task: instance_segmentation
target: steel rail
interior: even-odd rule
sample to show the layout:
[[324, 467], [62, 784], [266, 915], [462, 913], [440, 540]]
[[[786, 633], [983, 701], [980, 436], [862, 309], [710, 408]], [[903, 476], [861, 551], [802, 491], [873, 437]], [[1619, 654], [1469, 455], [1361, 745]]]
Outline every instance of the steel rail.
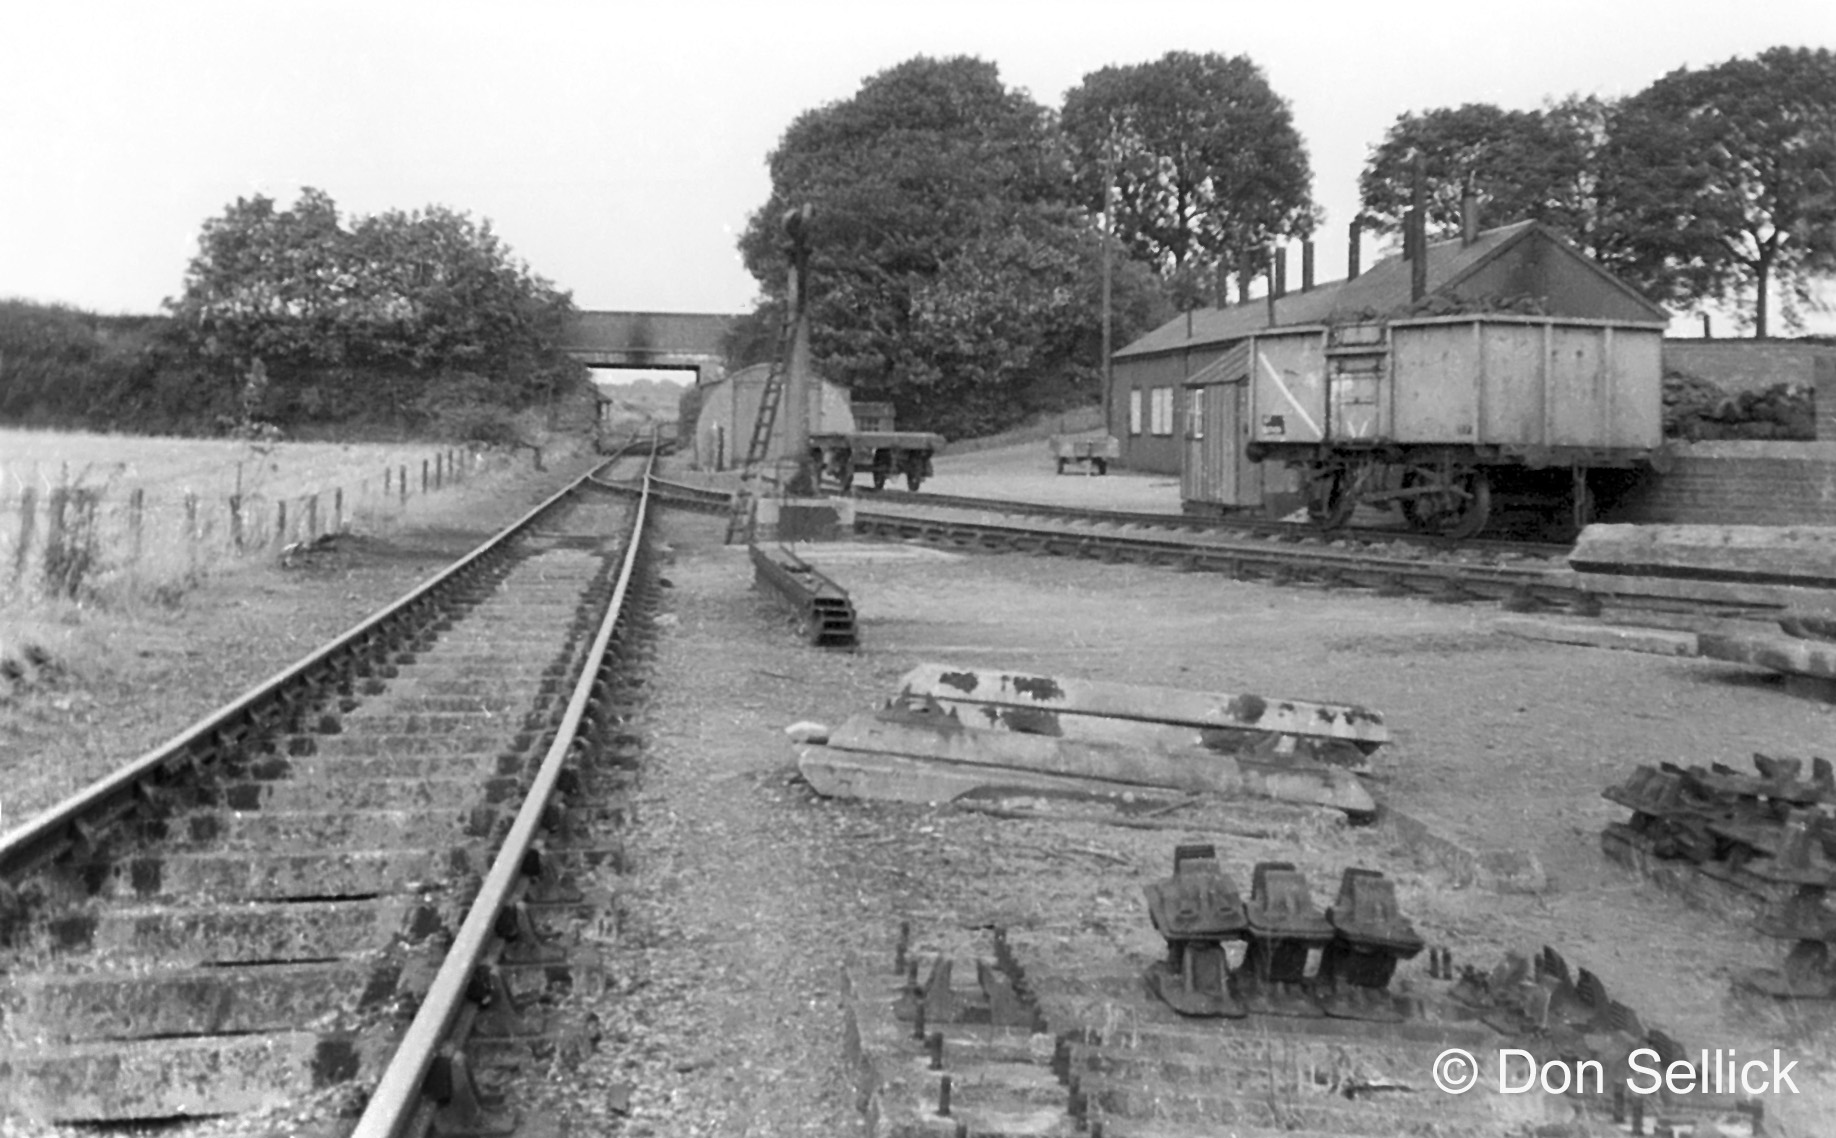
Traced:
[[366, 640], [413, 609], [430, 601], [437, 593], [494, 554], [619, 457], [616, 453], [539, 504], [473, 551], [315, 651], [210, 712], [162, 744], [42, 812], [0, 837], [0, 880], [4, 880], [47, 858], [59, 847], [86, 836], [74, 831], [84, 820], [102, 814], [162, 772], [185, 765], [195, 749], [208, 749], [217, 733], [234, 729], [272, 700], [346, 654], [364, 646]]
[[1316, 528], [1264, 518], [1235, 518], [1107, 509], [886, 489], [875, 491], [856, 487], [855, 498], [864, 505], [877, 499], [890, 506], [930, 506], [1062, 518], [1083, 521], [1219, 534], [1235, 532], [1262, 534], [1282, 540], [1353, 541], [1380, 543], [1402, 542], [1431, 549], [1458, 549], [1548, 557], [1564, 556], [1573, 545], [1488, 538], [1461, 539], [1403, 529], [1348, 527], [1325, 533]]
[[[429, 1070], [465, 1003], [465, 994], [475, 969], [495, 936], [497, 917], [524, 873], [525, 858], [599, 681], [598, 673], [623, 609], [644, 536], [649, 494], [640, 492], [622, 565], [606, 612], [551, 745], [502, 846], [414, 1018], [374, 1090], [350, 1138], [393, 1138], [416, 1112]], [[647, 491], [650, 478], [648, 467], [644, 479]]]
[[1581, 581], [1573, 569], [1488, 565], [1454, 561], [1416, 560], [1264, 542], [1204, 542], [1168, 537], [1082, 533], [1009, 524], [910, 517], [856, 511], [856, 531], [927, 541], [943, 540], [958, 546], [975, 543], [1031, 552], [1103, 556], [1204, 568], [1218, 566], [1227, 571], [1258, 572], [1280, 580], [1282, 576], [1380, 588], [1417, 581], [1450, 598], [1512, 600], [1586, 605], [1609, 599], [1622, 605], [1670, 607], [1682, 604], [1697, 612], [1744, 614], [1769, 607], [1746, 600], [1674, 596], [1625, 591], [1606, 592]]
[[1184, 540], [1180, 538], [1117, 534], [1093, 534], [1067, 530], [1039, 529], [1016, 524], [927, 518], [856, 511], [856, 527], [873, 530], [932, 529], [993, 538], [1014, 544], [1061, 545], [1101, 550], [1130, 551], [1178, 559], [1192, 557], [1260, 562], [1301, 570], [1353, 572], [1413, 576], [1455, 576], [1511, 586], [1524, 585], [1571, 588], [1571, 570], [1504, 566], [1401, 558], [1317, 548], [1300, 548], [1269, 542]]

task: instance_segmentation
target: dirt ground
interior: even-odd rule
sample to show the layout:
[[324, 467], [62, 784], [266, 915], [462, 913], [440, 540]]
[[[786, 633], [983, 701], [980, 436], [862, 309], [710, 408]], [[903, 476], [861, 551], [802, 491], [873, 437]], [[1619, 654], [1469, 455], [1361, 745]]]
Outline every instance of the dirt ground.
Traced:
[[[1784, 946], [1680, 905], [1617, 869], [1599, 853], [1599, 827], [1625, 813], [1599, 796], [1641, 762], [1745, 762], [1749, 752], [1830, 753], [1832, 709], [1785, 695], [1774, 681], [1734, 666], [1523, 641], [1493, 631], [1498, 609], [1228, 581], [1217, 576], [1018, 555], [954, 555], [909, 546], [843, 543], [808, 553], [852, 593], [862, 629], [859, 652], [823, 652], [799, 642], [767, 596], [754, 592], [745, 556], [720, 545], [724, 520], [665, 512], [669, 554], [651, 700], [639, 728], [648, 738], [620, 898], [617, 970], [596, 1012], [606, 1029], [597, 1052], [561, 1074], [551, 1106], [572, 1132], [642, 1135], [827, 1135], [853, 1132], [852, 1072], [842, 1063], [837, 979], [844, 960], [889, 967], [899, 921], [912, 921], [921, 951], [986, 952], [986, 926], [1012, 927], [1016, 946], [1062, 970], [1128, 971], [1162, 954], [1141, 902], [1141, 886], [1166, 875], [1176, 842], [1209, 839], [1242, 885], [1258, 859], [1295, 860], [1325, 905], [1346, 866], [1379, 868], [1396, 879], [1403, 911], [1427, 939], [1474, 965], [1547, 944], [1600, 975], [1610, 993], [1689, 1046], [1786, 1053], [1804, 1094], [1766, 1105], [1794, 1136], [1836, 1134], [1836, 1012], [1734, 998], [1729, 980], [1742, 967], [1781, 960]], [[823, 801], [802, 784], [784, 726], [804, 718], [832, 724], [879, 706], [910, 667], [925, 661], [1364, 704], [1385, 712], [1394, 742], [1377, 754], [1376, 792], [1471, 847], [1528, 849], [1544, 864], [1550, 888], [1527, 896], [1461, 887], [1416, 863], [1388, 829], [1347, 827], [1334, 816], [1266, 803], [1228, 803], [1177, 818], [1186, 828], [1153, 831], [1077, 822], [1000, 819], [950, 808]], [[84, 708], [83, 739], [114, 739], [113, 754], [127, 756], [216, 704], [237, 659], [287, 660], [402, 589], [358, 582], [394, 562], [382, 556], [249, 596], [246, 617], [229, 605], [133, 632], [183, 667], [170, 673], [125, 651], [122, 674], [72, 680], [41, 696]], [[1035, 463], [1052, 490], [1103, 505], [1166, 479], [1053, 477], [1041, 445], [941, 461], [936, 491], [1018, 497], [1008, 473]], [[84, 745], [58, 741], [52, 704], [34, 704], [31, 721], [0, 737], [14, 769], [43, 769]], [[133, 690], [167, 675], [157, 714]], [[293, 613], [284, 636], [258, 619]]]
[[[1492, 630], [1498, 609], [1243, 583], [1153, 569], [1011, 555], [963, 556], [901, 546], [808, 546], [802, 551], [852, 592], [863, 632], [858, 654], [826, 654], [797, 645], [766, 599], [748, 591], [744, 559], [718, 546], [719, 524], [672, 515], [675, 625], [665, 633], [657, 731], [635, 844], [631, 929], [657, 941], [648, 963], [671, 996], [667, 1012], [639, 998], [615, 1014], [660, 1017], [620, 1062], [634, 1092], [634, 1133], [821, 1134], [848, 1114], [820, 998], [843, 954], [887, 955], [899, 919], [912, 919], [927, 948], [987, 952], [978, 930], [1001, 923], [1055, 967], [1109, 972], [1144, 965], [1163, 949], [1146, 922], [1140, 887], [1166, 874], [1174, 844], [1209, 831], [1140, 832], [1091, 823], [1004, 820], [934, 808], [819, 801], [800, 788], [782, 726], [803, 718], [832, 724], [877, 706], [911, 665], [930, 660], [1208, 690], [1362, 703], [1385, 712], [1395, 741], [1378, 754], [1375, 788], [1384, 799], [1474, 849], [1527, 849], [1547, 869], [1549, 889], [1526, 896], [1455, 887], [1443, 873], [1421, 869], [1388, 829], [1348, 829], [1319, 816], [1255, 803], [1227, 808], [1223, 824], [1272, 832], [1273, 839], [1214, 838], [1241, 882], [1257, 859], [1288, 858], [1305, 868], [1322, 905], [1348, 865], [1381, 869], [1397, 880], [1404, 910], [1428, 940], [1480, 966], [1547, 944], [1600, 975], [1610, 993], [1692, 1049], [1717, 1047], [1797, 1059], [1798, 1099], [1767, 1103], [1769, 1120], [1797, 1135], [1829, 1133], [1836, 1116], [1833, 1015], [1734, 996], [1730, 980], [1745, 966], [1778, 963], [1785, 947], [1661, 895], [1604, 859], [1598, 831], [1626, 813], [1599, 796], [1641, 762], [1744, 762], [1753, 750], [1802, 755], [1828, 750], [1833, 709], [1784, 694], [1775, 680], [1729, 665], [1524, 641]], [[719, 1036], [766, 1072], [712, 1060], [705, 1043], [682, 1043], [695, 1058], [669, 1066], [670, 1039], [701, 1040], [700, 1022], [743, 1023], [728, 976], [772, 976], [751, 1007], [769, 1026]], [[1017, 496], [1011, 484], [960, 478], [952, 491]], [[693, 835], [726, 855], [696, 869]]]

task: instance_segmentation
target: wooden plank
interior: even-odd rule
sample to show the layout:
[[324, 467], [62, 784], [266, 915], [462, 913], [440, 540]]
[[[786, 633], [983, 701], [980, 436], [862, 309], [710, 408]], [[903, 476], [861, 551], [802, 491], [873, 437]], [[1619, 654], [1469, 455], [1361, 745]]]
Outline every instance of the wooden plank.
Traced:
[[900, 695], [928, 696], [952, 707], [974, 704], [1038, 709], [1080, 715], [1179, 724], [1191, 727], [1263, 731], [1305, 737], [1340, 739], [1375, 747], [1390, 739], [1381, 714], [1355, 705], [1272, 699], [1253, 694], [1208, 693], [1160, 687], [965, 668], [926, 662], [905, 675], [900, 682]]
[[1755, 665], [1781, 672], [1832, 679], [1836, 677], [1836, 642], [1816, 641], [1780, 635], [1702, 633], [1698, 638], [1700, 652], [1704, 657]]
[[1228, 796], [1265, 798], [1331, 808], [1361, 817], [1375, 813], [1376, 805], [1355, 777], [1335, 771], [1326, 778], [1270, 772], [1251, 772], [1208, 756], [1217, 767], [1202, 778], [1189, 779], [1179, 786], [1087, 776], [1021, 767], [883, 751], [854, 750], [832, 745], [805, 747], [798, 764], [809, 785], [825, 796], [913, 802], [946, 802], [968, 792], [994, 787], [1086, 793], [1108, 798], [1165, 795], [1173, 791], [1215, 793]]
[[1583, 572], [1659, 576], [1677, 576], [1828, 591], [1836, 586], [1836, 526], [1668, 525], [1596, 524], [1585, 528], [1568, 560], [1571, 567]]
[[1767, 607], [1793, 608], [1817, 611], [1836, 611], [1836, 590], [1722, 580], [1705, 580], [1673, 577], [1630, 575], [1581, 571], [1560, 579], [1552, 579], [1552, 583], [1606, 596], [1622, 595]]
[[1560, 621], [1535, 617], [1509, 616], [1499, 618], [1493, 623], [1496, 631], [1529, 639], [1594, 647], [1619, 649], [1671, 656], [1689, 657], [1698, 655], [1698, 633], [1678, 630], [1631, 627], [1586, 622]]
[[1358, 814], [1375, 811], [1374, 801], [1352, 773], [1331, 768], [1250, 761], [1204, 751], [1158, 752], [1058, 738], [965, 728], [951, 724], [938, 726], [891, 722], [864, 715], [850, 718], [828, 737], [829, 749], [901, 756], [973, 767], [998, 768], [1121, 784], [1199, 792], [1252, 795], [1331, 806]]

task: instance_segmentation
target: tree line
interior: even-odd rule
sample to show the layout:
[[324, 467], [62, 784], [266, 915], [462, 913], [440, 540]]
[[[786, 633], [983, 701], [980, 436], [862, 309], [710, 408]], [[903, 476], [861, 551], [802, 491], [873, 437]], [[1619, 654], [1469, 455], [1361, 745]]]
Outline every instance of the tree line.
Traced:
[[130, 430], [253, 431], [318, 423], [443, 430], [489, 441], [515, 442], [507, 414], [584, 382], [584, 372], [556, 347], [573, 310], [572, 299], [518, 260], [487, 223], [443, 206], [346, 218], [325, 191], [307, 187], [289, 209], [262, 195], [239, 199], [205, 222], [178, 295], [164, 302], [164, 317], [113, 318], [18, 301], [0, 302], [0, 420]]
[[[855, 96], [798, 115], [768, 158], [772, 190], [739, 239], [740, 254], [762, 289], [758, 307], [734, 332], [736, 364], [767, 357], [783, 310], [787, 254], [778, 221], [789, 209], [812, 205], [810, 311], [817, 368], [860, 398], [895, 402], [903, 423], [959, 436], [996, 430], [1027, 414], [1093, 398], [1102, 366], [1100, 283], [1108, 218], [1116, 347], [1180, 310], [1227, 302], [1231, 286], [1263, 273], [1270, 246], [1311, 237], [1325, 219], [1312, 198], [1309, 158], [1288, 106], [1249, 57], [1174, 51], [1155, 61], [1092, 71], [1053, 110], [1002, 84], [996, 65], [979, 59], [918, 57], [866, 79]], [[1836, 60], [1828, 49], [1780, 48], [1699, 70], [1677, 69], [1624, 101], [1572, 96], [1528, 112], [1477, 104], [1402, 113], [1371, 151], [1360, 181], [1361, 224], [1379, 235], [1399, 232], [1418, 158], [1430, 187], [1425, 224], [1431, 235], [1457, 232], [1465, 193], [1480, 198], [1488, 226], [1531, 218], [1552, 227], [1658, 302], [1745, 304], [1756, 336], [1772, 329], [1769, 295], [1780, 295], [1788, 326], [1814, 304], [1813, 283], [1836, 274]]]

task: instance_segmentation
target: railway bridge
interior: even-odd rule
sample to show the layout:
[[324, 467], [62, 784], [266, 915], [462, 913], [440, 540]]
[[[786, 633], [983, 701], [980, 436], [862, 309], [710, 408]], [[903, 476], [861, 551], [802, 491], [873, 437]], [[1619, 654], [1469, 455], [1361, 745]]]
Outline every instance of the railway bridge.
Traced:
[[564, 335], [561, 346], [573, 358], [594, 369], [693, 370], [697, 386], [724, 378], [722, 341], [737, 314], [585, 311], [578, 313]]

